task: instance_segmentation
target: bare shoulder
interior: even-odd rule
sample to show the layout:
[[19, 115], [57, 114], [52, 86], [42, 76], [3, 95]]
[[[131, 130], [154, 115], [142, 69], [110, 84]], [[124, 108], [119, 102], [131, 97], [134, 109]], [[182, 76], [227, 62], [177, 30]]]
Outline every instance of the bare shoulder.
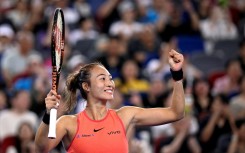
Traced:
[[72, 122], [73, 124], [77, 122], [77, 114], [73, 114], [75, 115], [64, 115], [60, 117], [57, 121], [57, 123], [63, 125], [63, 126], [70, 125]]

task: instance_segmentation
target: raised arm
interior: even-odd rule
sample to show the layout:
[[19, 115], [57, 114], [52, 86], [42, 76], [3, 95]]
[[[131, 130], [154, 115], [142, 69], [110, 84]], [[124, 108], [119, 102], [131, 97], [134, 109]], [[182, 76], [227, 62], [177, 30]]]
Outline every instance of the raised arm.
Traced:
[[[58, 107], [60, 96], [55, 93], [54, 91], [50, 91], [45, 99], [45, 102], [47, 111], [44, 116], [44, 118], [39, 127], [36, 134], [35, 139], [35, 149], [37, 153], [47, 152], [49, 151], [58, 145], [58, 144], [62, 139], [66, 133], [66, 130], [64, 125], [66, 124], [65, 121], [66, 120], [65, 117], [61, 118], [57, 121], [56, 130], [57, 135], [56, 139], [50, 139], [48, 138], [49, 124], [48, 126], [49, 120], [49, 113], [52, 107], [58, 109]], [[59, 116], [59, 113], [58, 114]]]
[[183, 76], [182, 67], [184, 59], [182, 54], [179, 53], [172, 49], [169, 53], [169, 63], [171, 68], [173, 79], [174, 79], [173, 84], [173, 91], [172, 96], [171, 103], [170, 107], [166, 108], [149, 108], [129, 107], [125, 107], [120, 109], [119, 111], [119, 115], [126, 124], [126, 128], [129, 124], [127, 123], [133, 123], [137, 125], [158, 125], [162, 124], [179, 120], [183, 118], [184, 116], [184, 108], [185, 104], [184, 91], [182, 81]]

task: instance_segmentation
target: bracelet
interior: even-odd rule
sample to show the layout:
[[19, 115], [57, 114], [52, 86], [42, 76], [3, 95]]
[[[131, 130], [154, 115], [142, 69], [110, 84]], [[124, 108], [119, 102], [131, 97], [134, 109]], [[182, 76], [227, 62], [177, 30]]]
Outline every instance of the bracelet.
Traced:
[[177, 71], [173, 71], [171, 68], [170, 70], [171, 74], [173, 79], [176, 81], [182, 80], [183, 78], [183, 73], [182, 69], [181, 69]]
[[42, 120], [45, 124], [49, 125], [50, 119], [50, 114], [47, 114], [46, 110], [45, 113], [42, 119]]

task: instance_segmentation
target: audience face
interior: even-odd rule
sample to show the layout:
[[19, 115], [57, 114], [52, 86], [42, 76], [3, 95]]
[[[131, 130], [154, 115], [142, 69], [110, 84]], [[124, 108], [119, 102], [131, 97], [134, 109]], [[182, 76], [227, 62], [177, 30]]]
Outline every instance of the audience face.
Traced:
[[128, 23], [134, 22], [135, 18], [135, 14], [134, 10], [129, 10], [125, 11], [122, 15], [123, 22], [124, 21]]
[[0, 50], [1, 49], [3, 48], [4, 50], [5, 46], [9, 45], [12, 39], [8, 37], [4, 36], [0, 36], [0, 48], [1, 46]]
[[20, 11], [28, 11], [29, 6], [28, 8], [28, 2], [24, 0], [19, 0], [21, 1], [18, 1], [16, 8], [17, 9]]
[[212, 105], [212, 109], [211, 109], [213, 113], [216, 113], [221, 112], [224, 107], [224, 106], [220, 97], [218, 96], [216, 96], [213, 101]]
[[138, 73], [139, 69], [136, 63], [132, 60], [129, 60], [125, 62], [122, 68], [122, 74], [126, 81], [128, 81], [132, 79], [136, 79], [138, 77]]
[[232, 80], [236, 80], [238, 81], [242, 74], [241, 66], [240, 65], [238, 61], [233, 61], [228, 65], [227, 70], [227, 74], [230, 78]]
[[211, 5], [211, 1], [209, 0], [200, 0], [200, 7], [203, 8], [209, 9], [210, 5]]
[[20, 46], [20, 49], [21, 53], [26, 54], [28, 54], [33, 48], [33, 42], [34, 38], [32, 34], [33, 33], [27, 32], [21, 31], [23, 32], [19, 32], [17, 36], [18, 42]]
[[120, 40], [117, 38], [116, 39], [112, 38], [111, 38], [108, 43], [107, 52], [109, 56], [112, 55], [110, 56], [114, 56], [117, 55], [115, 56], [119, 55], [119, 50], [121, 45], [122, 45]]
[[207, 81], [201, 80], [199, 82], [198, 80], [194, 87], [194, 93], [198, 96], [208, 96], [209, 92], [209, 85]]
[[12, 99], [12, 108], [18, 111], [19, 112], [26, 112], [30, 107], [31, 102], [30, 99], [30, 95], [28, 91], [26, 91], [22, 90], [24, 91], [19, 91], [16, 96]]
[[142, 42], [145, 46], [146, 47], [150, 50], [151, 50], [153, 49], [155, 44], [154, 45], [155, 41], [155, 38], [156, 36], [153, 30], [154, 29], [146, 26], [142, 31], [143, 32], [140, 32], [139, 36]]
[[153, 80], [152, 82], [151, 80], [150, 86], [149, 93], [154, 96], [157, 96], [163, 93], [165, 89], [165, 85], [163, 81], [161, 80]]
[[88, 31], [93, 29], [94, 25], [93, 20], [89, 18], [86, 18], [88, 19], [84, 19], [86, 20], [81, 23], [81, 27], [83, 31]]
[[24, 142], [32, 141], [34, 137], [34, 131], [32, 127], [29, 123], [22, 123], [19, 128], [18, 136], [21, 141]]

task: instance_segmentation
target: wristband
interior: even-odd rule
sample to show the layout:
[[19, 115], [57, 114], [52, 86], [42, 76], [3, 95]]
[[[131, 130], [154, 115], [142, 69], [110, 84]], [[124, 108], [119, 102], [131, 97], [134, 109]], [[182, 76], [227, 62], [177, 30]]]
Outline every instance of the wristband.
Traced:
[[51, 115], [47, 114], [46, 110], [45, 113], [42, 119], [42, 120], [45, 124], [49, 125], [50, 120], [50, 116]]
[[181, 69], [177, 71], [173, 71], [171, 68], [170, 70], [173, 80], [178, 81], [183, 79], [183, 73], [182, 69]]

